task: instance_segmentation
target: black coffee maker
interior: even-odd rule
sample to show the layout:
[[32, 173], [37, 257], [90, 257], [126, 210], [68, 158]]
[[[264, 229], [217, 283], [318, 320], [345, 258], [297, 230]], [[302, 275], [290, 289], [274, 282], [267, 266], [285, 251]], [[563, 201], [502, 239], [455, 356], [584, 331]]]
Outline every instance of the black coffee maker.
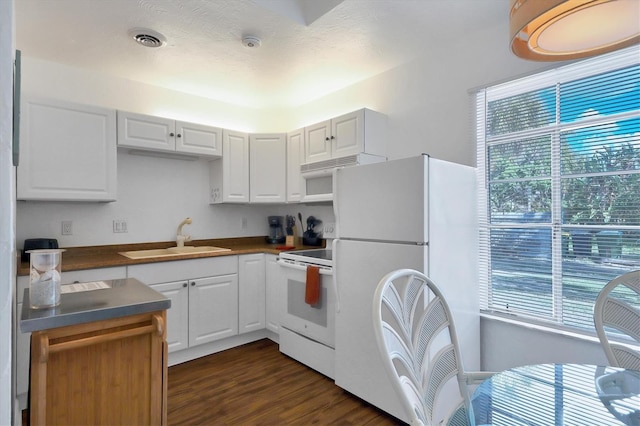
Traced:
[[269, 230], [269, 234], [266, 238], [267, 243], [272, 244], [277, 244], [284, 243], [286, 239], [283, 229], [283, 216], [268, 216]]

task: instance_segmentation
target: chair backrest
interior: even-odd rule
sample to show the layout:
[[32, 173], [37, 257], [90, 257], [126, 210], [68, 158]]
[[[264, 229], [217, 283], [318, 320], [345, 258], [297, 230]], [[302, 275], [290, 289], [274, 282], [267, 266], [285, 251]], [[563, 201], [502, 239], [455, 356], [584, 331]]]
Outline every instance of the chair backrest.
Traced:
[[374, 332], [385, 367], [412, 425], [430, 425], [434, 424], [469, 425], [468, 410], [469, 400], [456, 333], [450, 310], [440, 291], [430, 279], [418, 271], [407, 269], [401, 269], [387, 274], [379, 283], [374, 296], [373, 307]]
[[611, 366], [631, 369], [640, 370], [640, 352], [622, 344], [610, 342], [611, 334], [622, 334], [634, 340], [636, 347], [640, 347], [640, 270], [627, 273], [614, 279], [604, 286], [597, 297], [594, 309], [594, 320], [596, 331]]

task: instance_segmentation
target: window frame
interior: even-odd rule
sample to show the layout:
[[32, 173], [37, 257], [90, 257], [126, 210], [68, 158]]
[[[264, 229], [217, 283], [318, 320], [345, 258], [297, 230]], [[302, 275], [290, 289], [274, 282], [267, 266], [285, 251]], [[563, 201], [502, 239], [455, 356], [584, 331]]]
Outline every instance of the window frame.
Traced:
[[[474, 91], [474, 106], [475, 134], [477, 150], [479, 243], [480, 310], [483, 315], [507, 317], [518, 322], [538, 324], [567, 332], [595, 336], [595, 331], [565, 324], [563, 312], [563, 253], [562, 232], [568, 229], [592, 228], [596, 227], [562, 223], [562, 181], [568, 177], [593, 177], [591, 173], [561, 175], [561, 133], [609, 122], [617, 122], [629, 118], [640, 118], [640, 110], [606, 115], [599, 115], [565, 123], [560, 120], [560, 86], [564, 83], [616, 70], [640, 63], [638, 46], [630, 48], [563, 66]], [[494, 182], [489, 177], [489, 148], [498, 145], [543, 135], [551, 137], [551, 173], [549, 177], [523, 178], [527, 180], [551, 179], [551, 222], [518, 223], [516, 228], [549, 228], [552, 236], [551, 243], [551, 314], [536, 315], [531, 313], [498, 308], [492, 304], [491, 273], [491, 229], [516, 229], [513, 223], [497, 224], [491, 222], [489, 184]], [[486, 134], [487, 112], [489, 102], [545, 88], [555, 87], [555, 121], [551, 124], [531, 129], [491, 136]], [[629, 226], [606, 225], [606, 230], [628, 229]]]

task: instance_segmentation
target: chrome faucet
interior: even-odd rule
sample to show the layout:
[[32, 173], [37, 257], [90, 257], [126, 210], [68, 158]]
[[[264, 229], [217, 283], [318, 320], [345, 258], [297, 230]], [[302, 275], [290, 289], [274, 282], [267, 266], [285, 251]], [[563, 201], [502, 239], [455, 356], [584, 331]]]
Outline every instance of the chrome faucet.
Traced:
[[189, 218], [187, 218], [181, 222], [177, 229], [177, 235], [176, 239], [177, 247], [183, 247], [185, 241], [191, 241], [191, 236], [189, 235], [185, 235], [182, 233], [182, 229], [184, 225], [192, 223], [192, 219], [188, 217]]

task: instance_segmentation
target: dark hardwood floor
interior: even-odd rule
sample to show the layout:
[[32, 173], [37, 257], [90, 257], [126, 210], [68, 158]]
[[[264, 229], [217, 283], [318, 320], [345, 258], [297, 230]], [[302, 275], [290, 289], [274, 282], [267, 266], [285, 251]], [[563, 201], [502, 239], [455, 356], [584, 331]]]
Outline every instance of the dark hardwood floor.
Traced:
[[279, 352], [277, 344], [265, 339], [185, 363], [170, 367], [168, 373], [168, 425], [175, 425], [397, 425], [401, 422], [336, 386], [333, 381]]
[[[341, 389], [330, 379], [279, 352], [278, 345], [267, 339], [245, 345], [168, 368], [168, 396], [167, 425], [326, 425], [402, 425], [402, 422]], [[28, 410], [23, 410], [22, 426], [29, 426]]]

